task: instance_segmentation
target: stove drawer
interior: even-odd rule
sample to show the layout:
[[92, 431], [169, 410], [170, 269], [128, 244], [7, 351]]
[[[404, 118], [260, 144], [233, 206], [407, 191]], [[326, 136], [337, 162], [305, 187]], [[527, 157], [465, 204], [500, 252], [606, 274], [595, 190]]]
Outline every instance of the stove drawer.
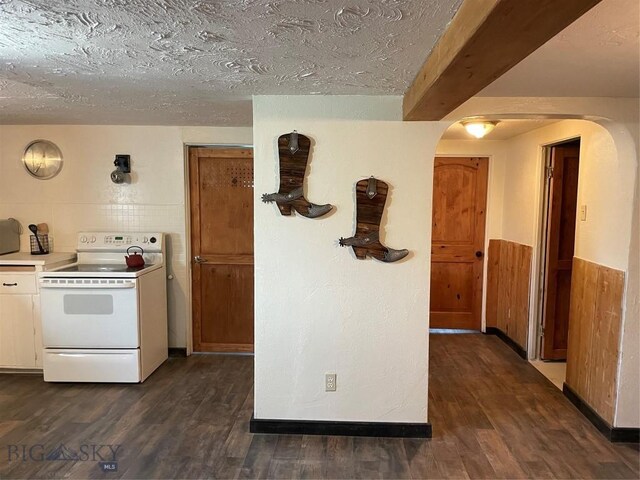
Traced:
[[44, 380], [50, 382], [137, 383], [141, 381], [140, 370], [140, 353], [139, 349], [127, 350], [106, 349], [102, 350], [78, 349], [45, 349], [43, 358]]

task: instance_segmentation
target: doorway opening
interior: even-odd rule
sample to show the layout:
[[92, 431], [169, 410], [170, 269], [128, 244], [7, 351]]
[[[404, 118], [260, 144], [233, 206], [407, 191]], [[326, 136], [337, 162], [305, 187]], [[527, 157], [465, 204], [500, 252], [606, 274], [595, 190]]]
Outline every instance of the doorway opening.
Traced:
[[580, 221], [586, 220], [586, 206], [578, 206], [578, 186], [580, 155], [580, 138], [544, 147], [544, 158], [545, 162], [544, 177], [543, 215], [540, 227], [541, 231], [540, 260], [538, 336], [536, 343], [536, 358], [532, 361], [533, 365], [561, 389], [566, 377], [566, 368], [572, 271], [575, 243], [576, 225], [579, 210]]
[[[490, 158], [485, 255], [485, 304], [482, 322], [483, 332], [495, 335], [524, 359], [533, 377], [546, 377], [572, 401], [596, 413], [599, 424], [613, 426], [632, 400], [627, 396], [628, 380], [623, 353], [629, 344], [624, 329], [627, 319], [625, 293], [635, 284], [630, 242], [634, 237], [636, 187], [636, 150], [625, 126], [606, 119], [545, 117], [526, 120], [522, 117], [506, 120], [494, 115], [485, 118], [500, 122], [487, 139], [470, 140], [458, 122], [445, 131], [436, 149], [438, 156], [486, 156]], [[433, 345], [446, 343], [444, 339], [464, 336], [434, 335], [429, 337]], [[487, 344], [496, 346], [496, 355], [505, 348], [494, 336]], [[476, 355], [473, 360], [479, 363], [487, 360]], [[445, 381], [452, 382], [450, 369]], [[521, 362], [509, 352], [514, 363]], [[473, 335], [465, 338], [490, 338]]]
[[253, 203], [253, 149], [244, 147], [193, 147], [188, 148], [188, 172], [189, 184], [192, 318], [192, 330], [193, 352], [253, 352], [254, 340], [254, 318]]

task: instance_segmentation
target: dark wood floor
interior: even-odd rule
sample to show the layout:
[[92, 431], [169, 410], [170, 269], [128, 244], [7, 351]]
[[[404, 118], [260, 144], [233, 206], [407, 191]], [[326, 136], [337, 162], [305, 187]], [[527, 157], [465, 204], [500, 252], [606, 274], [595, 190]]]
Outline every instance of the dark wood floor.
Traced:
[[[431, 440], [336, 437], [251, 435], [247, 429], [252, 410], [252, 357], [211, 355], [171, 359], [141, 386], [45, 384], [38, 375], [0, 375], [0, 478], [391, 478], [639, 478], [638, 445], [610, 444], [542, 375], [493, 336], [473, 335], [431, 335], [429, 410], [435, 436]], [[116, 455], [118, 472], [102, 473], [90, 447], [81, 450], [81, 445], [121, 445]], [[63, 442], [68, 454], [89, 452], [91, 459], [38, 461], [40, 453], [48, 453]], [[108, 447], [95, 447], [104, 460], [112, 460]], [[15, 459], [24, 444], [27, 460]], [[28, 449], [34, 445], [33, 458], [29, 458]]]

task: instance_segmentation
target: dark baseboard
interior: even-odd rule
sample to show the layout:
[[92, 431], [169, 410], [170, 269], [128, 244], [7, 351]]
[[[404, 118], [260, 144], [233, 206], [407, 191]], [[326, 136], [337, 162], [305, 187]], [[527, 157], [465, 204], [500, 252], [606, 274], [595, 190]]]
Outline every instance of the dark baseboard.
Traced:
[[606, 421], [594, 410], [569, 386], [563, 382], [563, 393], [571, 402], [606, 438], [612, 442], [640, 443], [640, 428], [627, 428], [613, 427]]
[[495, 335], [499, 338], [505, 343], [521, 357], [525, 360], [527, 360], [527, 353], [525, 349], [524, 349], [514, 341], [506, 335], [503, 331], [496, 327], [486, 327], [485, 334], [491, 335]]
[[186, 348], [170, 347], [168, 350], [168, 356], [171, 357], [185, 357], [187, 356], [187, 352]]
[[613, 427], [611, 432], [610, 441], [617, 443], [640, 443], [640, 428], [617, 427]]
[[294, 420], [279, 420], [257, 419], [252, 416], [250, 423], [250, 433], [275, 434], [329, 435], [350, 436], [389, 437], [416, 438], [431, 438], [432, 434], [431, 423], [402, 423], [380, 422], [352, 422], [330, 421]]
[[563, 393], [569, 400], [599, 431], [609, 439], [612, 427], [574, 391], [565, 383], [563, 383]]

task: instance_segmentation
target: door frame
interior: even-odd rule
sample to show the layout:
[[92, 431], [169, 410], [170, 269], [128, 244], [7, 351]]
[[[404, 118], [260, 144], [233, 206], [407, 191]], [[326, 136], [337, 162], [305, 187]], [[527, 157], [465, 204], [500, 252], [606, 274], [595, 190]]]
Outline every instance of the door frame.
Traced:
[[185, 217], [185, 259], [187, 270], [187, 274], [186, 278], [188, 285], [185, 292], [186, 324], [185, 328], [186, 342], [186, 356], [193, 354], [193, 332], [192, 283], [191, 240], [191, 212], [190, 189], [189, 164], [189, 150], [191, 147], [236, 149], [254, 149], [254, 145], [250, 144], [232, 144], [210, 143], [183, 143], [183, 153], [184, 201], [185, 209], [184, 213]]
[[[539, 145], [539, 155], [537, 176], [539, 183], [539, 201], [535, 216], [535, 247], [533, 251], [530, 297], [530, 310], [528, 334], [528, 360], [540, 360], [542, 351], [542, 326], [544, 306], [544, 279], [546, 264], [546, 239], [547, 221], [549, 206], [549, 192], [547, 186], [546, 167], [550, 157], [552, 147], [573, 141], [581, 141], [581, 135], [573, 135]], [[580, 190], [580, 175], [578, 181], [578, 199]]]
[[[487, 284], [488, 254], [489, 234], [489, 217], [493, 212], [494, 206], [492, 203], [493, 186], [491, 181], [492, 177], [495, 173], [493, 170], [493, 155], [485, 153], [473, 153], [475, 150], [465, 153], [445, 154], [439, 153], [437, 147], [434, 157], [453, 158], [461, 158], [476, 157], [487, 158], [488, 163], [487, 184], [487, 191], [485, 211], [485, 228], [484, 230], [483, 261], [482, 297], [480, 331], [486, 333], [486, 316]], [[432, 210], [429, 215], [433, 216]], [[431, 258], [429, 261], [431, 266]]]

